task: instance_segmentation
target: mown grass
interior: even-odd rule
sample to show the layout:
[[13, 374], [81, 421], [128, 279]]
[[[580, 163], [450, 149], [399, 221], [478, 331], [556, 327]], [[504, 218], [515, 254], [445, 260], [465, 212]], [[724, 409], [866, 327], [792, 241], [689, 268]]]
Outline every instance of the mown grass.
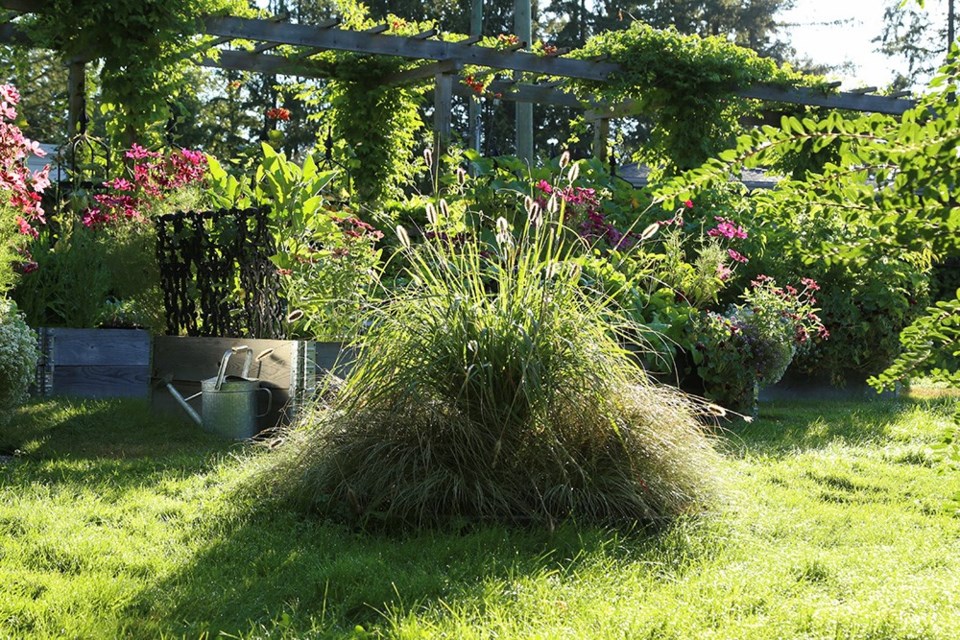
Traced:
[[942, 509], [945, 498], [960, 489], [960, 476], [945, 474], [928, 462], [924, 451], [947, 427], [954, 400], [905, 400], [762, 405], [762, 420], [723, 433], [732, 494], [719, 512], [677, 522], [667, 530], [630, 532], [563, 525], [556, 530], [486, 527], [392, 537], [367, 534], [261, 504], [244, 487], [263, 453], [210, 438], [188, 423], [156, 418], [136, 402], [46, 402], [29, 406], [0, 435], [0, 452], [21, 451], [11, 462], [0, 463], [0, 637], [21, 638], [216, 638], [363, 638], [956, 638], [960, 616], [960, 522]]

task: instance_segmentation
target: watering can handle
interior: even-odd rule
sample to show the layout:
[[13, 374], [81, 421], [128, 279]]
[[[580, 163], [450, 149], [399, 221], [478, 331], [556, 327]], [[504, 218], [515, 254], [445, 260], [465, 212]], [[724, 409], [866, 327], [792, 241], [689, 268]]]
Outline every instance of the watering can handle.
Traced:
[[249, 371], [253, 358], [253, 354], [251, 348], [245, 345], [238, 345], [226, 350], [221, 360], [220, 366], [215, 386], [215, 391], [220, 391], [223, 382], [226, 376], [226, 371], [228, 363], [232, 355], [236, 353], [245, 352], [246, 356], [242, 372], [242, 377], [248, 377]]
[[245, 352], [245, 359], [241, 375], [245, 378], [249, 377], [250, 368], [253, 360], [253, 353], [251, 347], [245, 345], [241, 345], [230, 348], [233, 353]]
[[263, 413], [256, 416], [257, 418], [261, 418], [266, 416], [270, 411], [272, 407], [272, 391], [267, 388], [261, 387], [256, 390], [258, 391], [262, 391], [267, 393], [267, 406]]

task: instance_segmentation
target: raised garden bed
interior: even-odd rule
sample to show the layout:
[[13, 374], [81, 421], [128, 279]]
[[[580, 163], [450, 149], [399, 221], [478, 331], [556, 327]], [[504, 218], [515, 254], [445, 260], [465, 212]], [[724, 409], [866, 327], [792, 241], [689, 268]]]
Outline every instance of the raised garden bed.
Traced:
[[[232, 346], [247, 345], [257, 354], [272, 350], [252, 366], [249, 375], [260, 380], [262, 386], [271, 390], [273, 398], [271, 410], [257, 423], [261, 430], [287, 424], [295, 418], [299, 410], [315, 396], [319, 382], [327, 371], [333, 370], [341, 353], [341, 343], [288, 340], [262, 340], [239, 338], [152, 336], [147, 331], [124, 329], [81, 329], [41, 328], [39, 334], [42, 357], [38, 368], [37, 391], [41, 397], [64, 396], [94, 398], [137, 397], [150, 399], [153, 410], [187, 416], [163, 384], [167, 378], [184, 397], [200, 391], [202, 380], [215, 377], [222, 357]], [[227, 375], [240, 375], [243, 358], [232, 358], [227, 371]], [[260, 401], [261, 412], [265, 409], [265, 395]], [[336, 373], [342, 375], [346, 372], [342, 366]]]

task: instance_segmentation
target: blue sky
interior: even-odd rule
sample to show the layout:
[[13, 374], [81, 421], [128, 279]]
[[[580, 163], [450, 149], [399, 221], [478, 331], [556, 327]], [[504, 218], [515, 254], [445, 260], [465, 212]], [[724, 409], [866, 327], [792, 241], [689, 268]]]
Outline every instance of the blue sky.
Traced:
[[[829, 64], [852, 63], [853, 70], [835, 73], [837, 79], [844, 81], [843, 88], [854, 88], [862, 86], [887, 86], [895, 76], [896, 62], [875, 51], [878, 45], [870, 41], [882, 33], [884, 7], [892, 0], [796, 0], [795, 8], [781, 15], [781, 22], [795, 25], [785, 28], [784, 32], [802, 57], [808, 57], [815, 62]], [[945, 23], [945, 0], [926, 0], [926, 10], [932, 12], [936, 19]]]

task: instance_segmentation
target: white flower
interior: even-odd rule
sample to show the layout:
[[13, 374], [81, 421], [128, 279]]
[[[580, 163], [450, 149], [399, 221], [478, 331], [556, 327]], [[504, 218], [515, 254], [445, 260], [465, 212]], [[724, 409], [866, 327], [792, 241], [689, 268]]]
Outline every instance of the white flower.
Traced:
[[411, 243], [408, 234], [403, 226], [399, 225], [396, 228], [396, 233], [401, 244], [405, 249], [409, 250], [411, 247]]

